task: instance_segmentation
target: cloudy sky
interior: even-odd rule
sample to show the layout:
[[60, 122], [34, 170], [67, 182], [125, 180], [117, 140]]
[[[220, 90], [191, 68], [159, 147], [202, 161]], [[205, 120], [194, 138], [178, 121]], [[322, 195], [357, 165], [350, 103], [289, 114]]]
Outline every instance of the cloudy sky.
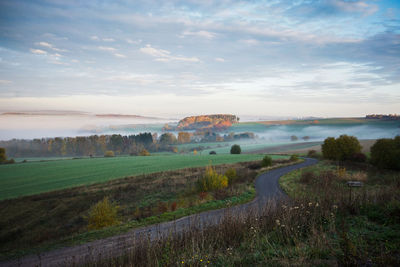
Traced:
[[182, 1], [124, 1], [0, 0], [0, 111], [21, 110], [71, 110], [165, 116], [213, 113], [231, 113], [243, 115], [300, 116], [360, 116], [370, 113], [400, 113], [400, 0], [345, 1], [341, 0], [275, 1], [192, 0]]

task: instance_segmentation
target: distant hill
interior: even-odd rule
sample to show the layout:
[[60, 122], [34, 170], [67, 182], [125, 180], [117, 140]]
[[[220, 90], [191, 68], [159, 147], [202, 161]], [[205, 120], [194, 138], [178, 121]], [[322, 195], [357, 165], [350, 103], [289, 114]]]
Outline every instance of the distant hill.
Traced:
[[233, 123], [238, 123], [239, 119], [236, 115], [226, 114], [215, 114], [211, 115], [205, 115], [185, 117], [184, 119], [180, 120], [177, 126], [177, 130], [214, 130], [212, 131], [224, 130], [232, 126]]

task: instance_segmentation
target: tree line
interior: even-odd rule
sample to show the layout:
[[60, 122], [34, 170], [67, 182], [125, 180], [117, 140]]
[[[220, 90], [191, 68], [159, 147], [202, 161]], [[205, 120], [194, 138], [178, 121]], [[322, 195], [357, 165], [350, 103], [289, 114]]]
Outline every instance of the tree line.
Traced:
[[29, 140], [14, 139], [7, 141], [0, 141], [0, 147], [6, 148], [8, 156], [15, 157], [42, 157], [65, 156], [103, 156], [105, 152], [110, 150], [117, 154], [138, 154], [144, 149], [151, 151], [156, 151], [158, 148], [157, 144], [153, 142], [153, 138], [158, 138], [150, 133], [141, 133], [137, 135], [123, 136], [119, 134], [107, 135], [96, 135], [88, 136], [44, 138]]

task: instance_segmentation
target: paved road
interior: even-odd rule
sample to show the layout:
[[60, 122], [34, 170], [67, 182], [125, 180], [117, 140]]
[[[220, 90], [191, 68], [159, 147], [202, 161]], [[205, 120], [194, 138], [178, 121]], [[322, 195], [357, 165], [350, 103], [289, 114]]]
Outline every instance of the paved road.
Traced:
[[171, 233], [178, 234], [193, 227], [204, 228], [210, 225], [216, 225], [227, 215], [243, 214], [247, 212], [256, 212], [261, 210], [269, 200], [285, 197], [284, 192], [280, 189], [278, 181], [281, 176], [294, 170], [315, 164], [318, 161], [314, 159], [306, 159], [303, 163], [272, 170], [259, 176], [255, 182], [257, 196], [252, 202], [241, 205], [223, 209], [209, 211], [185, 217], [172, 221], [135, 229], [123, 234], [95, 241], [82, 245], [72, 247], [68, 247], [46, 252], [40, 255], [33, 255], [14, 261], [0, 263], [0, 266], [68, 266], [73, 264], [83, 264], [91, 261], [92, 258], [97, 258], [113, 256], [119, 256], [128, 250], [136, 240], [144, 236], [154, 240], [167, 236]]

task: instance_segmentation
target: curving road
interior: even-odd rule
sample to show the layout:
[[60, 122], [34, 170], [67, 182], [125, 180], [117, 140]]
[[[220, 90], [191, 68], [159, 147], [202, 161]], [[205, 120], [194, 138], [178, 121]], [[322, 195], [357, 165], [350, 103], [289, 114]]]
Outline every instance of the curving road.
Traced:
[[123, 234], [72, 247], [67, 247], [47, 252], [40, 255], [33, 255], [17, 260], [0, 263], [0, 266], [63, 266], [84, 264], [95, 259], [121, 255], [132, 247], [132, 244], [138, 239], [144, 236], [148, 237], [153, 240], [167, 236], [171, 233], [178, 234], [192, 227], [203, 228], [210, 225], [217, 225], [226, 214], [234, 215], [257, 211], [263, 208], [270, 199], [278, 199], [286, 196], [279, 186], [279, 178], [284, 175], [294, 170], [315, 164], [318, 160], [306, 158], [304, 162], [294, 165], [272, 170], [259, 176], [255, 182], [257, 197], [251, 202], [241, 205], [223, 209], [208, 211], [193, 215], [183, 217], [174, 221], [167, 222], [135, 229]]

